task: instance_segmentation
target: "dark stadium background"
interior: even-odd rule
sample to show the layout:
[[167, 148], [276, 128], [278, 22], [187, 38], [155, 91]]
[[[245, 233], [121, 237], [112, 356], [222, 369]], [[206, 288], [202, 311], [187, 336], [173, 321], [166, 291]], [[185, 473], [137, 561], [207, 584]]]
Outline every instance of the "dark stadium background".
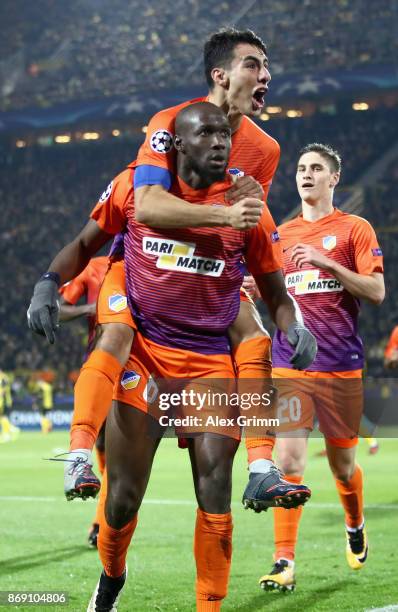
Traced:
[[335, 199], [343, 209], [368, 218], [376, 228], [385, 257], [387, 297], [381, 308], [364, 305], [360, 327], [366, 346], [368, 375], [388, 376], [383, 367], [383, 350], [392, 327], [398, 320], [398, 240], [398, 67], [397, 60], [398, 2], [390, 0], [369, 3], [362, 0], [245, 1], [151, 0], [145, 3], [135, 0], [72, 0], [67, 3], [54, 0], [37, 0], [33, 3], [3, 0], [0, 9], [0, 93], [1, 297], [0, 368], [12, 374], [15, 401], [29, 401], [26, 384], [33, 370], [54, 370], [56, 391], [63, 402], [73, 391], [69, 373], [79, 368], [84, 353], [85, 321], [62, 327], [56, 345], [50, 349], [41, 338], [33, 337], [26, 327], [26, 311], [34, 284], [56, 253], [83, 226], [90, 210], [112, 177], [133, 159], [143, 139], [147, 120], [159, 109], [207, 92], [200, 58], [204, 39], [214, 30], [227, 25], [253, 28], [268, 44], [272, 81], [260, 125], [281, 143], [281, 164], [269, 196], [269, 205], [277, 223], [292, 213], [299, 203], [294, 180], [297, 152], [302, 145], [315, 141], [328, 142], [343, 154], [342, 180]]

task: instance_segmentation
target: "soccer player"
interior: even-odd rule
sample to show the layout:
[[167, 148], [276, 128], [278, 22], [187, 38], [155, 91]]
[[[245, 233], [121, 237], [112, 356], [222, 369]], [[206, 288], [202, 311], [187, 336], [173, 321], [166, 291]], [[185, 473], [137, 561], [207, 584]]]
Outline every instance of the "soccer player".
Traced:
[[395, 326], [392, 331], [385, 349], [384, 356], [384, 364], [386, 368], [394, 369], [398, 367], [398, 326]]
[[[279, 144], [254, 124], [247, 116], [259, 117], [270, 79], [266, 48], [262, 40], [249, 30], [239, 31], [228, 29], [215, 34], [206, 42], [204, 50], [206, 76], [210, 89], [208, 100], [221, 107], [227, 113], [233, 133], [230, 166], [234, 169], [238, 168], [240, 175], [225, 197], [232, 205], [244, 196], [261, 197], [265, 202], [279, 159]], [[247, 208], [239, 219], [230, 217], [232, 208], [207, 206], [198, 211], [197, 207], [184, 201], [178, 194], [169, 192], [175, 170], [175, 150], [173, 146], [174, 122], [179, 110], [196, 100], [159, 112], [149, 123], [145, 142], [139, 153], [137, 161], [130, 165], [130, 181], [134, 175], [137, 221], [156, 228], [207, 227], [228, 225], [246, 231], [255, 226], [258, 220], [258, 210]], [[89, 466], [91, 462], [89, 454], [99, 428], [107, 413], [114, 383], [128, 357], [134, 333], [134, 323], [123, 318], [120, 322], [114, 315], [112, 321], [103, 322], [100, 341], [83, 368], [75, 389], [75, 408], [70, 448], [79, 463], [86, 456]], [[266, 438], [247, 438], [250, 478], [244, 497], [249, 506], [266, 507], [280, 503], [289, 508], [293, 500], [301, 503], [303, 489], [282, 480], [272, 461], [274, 438], [273, 433]], [[259, 322], [255, 308], [248, 302], [242, 302], [238, 317], [230, 330], [238, 376], [245, 379], [267, 378], [269, 366], [269, 338]], [[125, 176], [120, 175], [117, 180], [112, 181], [100, 199], [99, 208], [114, 200], [132, 201], [135, 196]], [[73, 245], [87, 258], [93, 255], [92, 251], [86, 252], [87, 240], [92, 238], [98, 227], [89, 224]], [[112, 281], [112, 289], [117, 297], [112, 307], [121, 309], [118, 313], [108, 311], [109, 316], [122, 313], [127, 307], [123, 277], [118, 286]], [[272, 216], [268, 214], [269, 232], [276, 243], [278, 238]], [[43, 323], [38, 321], [31, 326], [43, 334]], [[51, 321], [47, 320], [50, 341], [54, 340]], [[79, 494], [80, 475], [76, 475], [75, 493]], [[299, 335], [291, 329], [292, 338], [299, 344]], [[94, 217], [101, 228], [100, 209]], [[50, 264], [50, 278], [54, 267]], [[119, 266], [120, 277], [124, 269]], [[301, 367], [298, 361], [294, 367]]]
[[[329, 463], [345, 515], [347, 562], [352, 569], [362, 569], [367, 558], [368, 546], [364, 517], [362, 470], [355, 460], [357, 437], [362, 411], [362, 370], [364, 361], [363, 346], [358, 333], [358, 317], [361, 299], [379, 305], [385, 296], [382, 254], [374, 230], [365, 219], [342, 212], [333, 207], [333, 192], [340, 179], [341, 161], [337, 152], [325, 144], [310, 144], [300, 151], [296, 175], [297, 188], [301, 198], [302, 212], [298, 217], [280, 226], [285, 281], [289, 292], [299, 304], [305, 322], [318, 340], [318, 354], [311, 366], [305, 372], [293, 372], [289, 363], [291, 349], [280, 331], [276, 332], [273, 343], [273, 375], [279, 382], [279, 417], [286, 427], [293, 426], [295, 436], [278, 438], [277, 446], [280, 466], [288, 476], [296, 482], [301, 482], [306, 462], [307, 439], [313, 424], [312, 411], [316, 412], [320, 430], [324, 434]], [[261, 586], [266, 589], [292, 590], [295, 586], [294, 559], [301, 508], [288, 512], [278, 508], [274, 514], [275, 552], [273, 570], [260, 579]]]
[[11, 386], [11, 378], [9, 374], [0, 369], [0, 424], [1, 428], [0, 433], [0, 443], [8, 442], [17, 438], [20, 432], [20, 429], [11, 423], [9, 419], [9, 414], [12, 408], [13, 400]]
[[30, 385], [30, 389], [33, 394], [33, 409], [39, 411], [40, 415], [40, 420], [42, 433], [47, 434], [51, 431], [53, 426], [51, 420], [48, 416], [50, 410], [52, 410], [54, 405], [53, 400], [53, 384], [40, 376], [31, 380]]
[[[60, 305], [60, 321], [63, 322], [75, 320], [77, 318], [84, 317], [88, 317], [88, 342], [85, 360], [86, 360], [94, 348], [96, 337], [96, 311], [98, 294], [102, 283], [109, 266], [109, 257], [93, 257], [84, 270], [75, 278], [62, 287], [60, 291], [62, 295]], [[102, 476], [105, 466], [105, 431], [104, 424], [101, 428], [95, 443], [98, 466]], [[88, 540], [90, 546], [96, 547], [99, 528], [99, 523], [98, 506], [97, 511], [89, 531]], [[74, 471], [78, 473], [80, 471], [84, 474], [85, 466], [76, 466]], [[78, 305], [77, 302], [84, 297], [87, 303]], [[91, 483], [90, 490], [94, 487], [100, 488], [96, 482]], [[69, 476], [70, 467], [66, 465], [66, 475]]]
[[[124, 374], [120, 375], [114, 396], [118, 401], [108, 416], [106, 434], [107, 466], [107, 488], [102, 488], [101, 496], [105, 504], [105, 512], [100, 524], [98, 547], [104, 569], [90, 603], [88, 610], [110, 610], [116, 608], [116, 600], [126, 578], [126, 553], [137, 523], [137, 515], [149, 478], [153, 459], [160, 439], [146, 435], [150, 404], [146, 401], [155, 378], [189, 379], [213, 379], [216, 390], [220, 379], [233, 379], [235, 375], [229, 348], [228, 329], [239, 309], [242, 268], [239, 263], [244, 256], [275, 321], [285, 333], [292, 326], [299, 326], [293, 301], [288, 297], [280, 269], [280, 256], [273, 246], [267, 223], [267, 210], [253, 229], [243, 232], [232, 227], [161, 229], [155, 230], [137, 221], [131, 208], [126, 211], [128, 223], [125, 239], [125, 257], [128, 297], [138, 329], [126, 369], [133, 384], [128, 384]], [[195, 533], [196, 585], [197, 608], [200, 612], [220, 610], [222, 600], [226, 596], [231, 558], [232, 520], [230, 509], [232, 464], [239, 441], [236, 437], [210, 433], [203, 428], [188, 441], [198, 507]], [[231, 143], [231, 129], [226, 116], [220, 108], [206, 101], [184, 107], [176, 118], [177, 176], [172, 190], [189, 200], [199, 209], [219, 203], [230, 184], [225, 175]], [[304, 334], [311, 343], [311, 354], [315, 356], [315, 343], [305, 330]], [[120, 224], [115, 230], [121, 231], [123, 210], [119, 210]], [[109, 221], [116, 224], [117, 210]]]

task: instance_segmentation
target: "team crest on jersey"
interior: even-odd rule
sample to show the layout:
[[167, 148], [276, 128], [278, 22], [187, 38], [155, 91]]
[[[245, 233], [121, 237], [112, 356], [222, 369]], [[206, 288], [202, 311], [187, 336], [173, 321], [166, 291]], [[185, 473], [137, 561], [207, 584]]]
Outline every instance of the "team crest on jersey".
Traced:
[[164, 239], [153, 237], [143, 237], [143, 252], [149, 255], [153, 255], [157, 257], [156, 267], [160, 269], [177, 271], [195, 274], [205, 275], [215, 277], [220, 277], [225, 266], [225, 261], [217, 259], [194, 255], [196, 244], [192, 243], [179, 242], [174, 240]]
[[108, 297], [108, 305], [110, 310], [117, 313], [122, 311], [127, 308], [127, 300], [126, 296], [120, 294], [116, 294]]
[[294, 288], [296, 296], [301, 295], [317, 293], [336, 292], [341, 292], [344, 288], [340, 282], [334, 277], [320, 278], [320, 270], [316, 269], [311, 270], [305, 270], [301, 272], [295, 272], [287, 274], [285, 278], [285, 283], [287, 288]]
[[160, 129], [153, 133], [150, 139], [150, 145], [153, 151], [160, 153], [166, 154], [172, 149], [173, 145], [173, 136], [168, 130], [164, 129]]
[[278, 231], [273, 231], [270, 236], [271, 238], [271, 242], [274, 243], [279, 241], [280, 239], [280, 237]]
[[337, 241], [337, 237], [332, 235], [328, 235], [330, 236], [324, 236], [322, 242], [323, 248], [327, 250], [331, 250], [336, 247]]
[[102, 194], [100, 197], [99, 202], [104, 203], [110, 196], [112, 191], [113, 185], [113, 181], [111, 181], [104, 192]]
[[133, 371], [124, 371], [122, 376], [121, 379], [121, 386], [126, 390], [130, 390], [136, 388], [141, 378], [141, 377], [137, 372]]

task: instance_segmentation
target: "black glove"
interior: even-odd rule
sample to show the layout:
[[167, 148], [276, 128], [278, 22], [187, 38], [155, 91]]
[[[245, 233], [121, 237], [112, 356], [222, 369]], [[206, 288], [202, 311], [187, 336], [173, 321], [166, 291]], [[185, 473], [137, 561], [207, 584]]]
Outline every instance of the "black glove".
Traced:
[[36, 333], [46, 337], [49, 343], [52, 344], [55, 342], [55, 332], [58, 327], [59, 307], [59, 295], [58, 291], [59, 285], [55, 279], [58, 275], [51, 273], [47, 273], [36, 283], [30, 305], [27, 314], [29, 328]]
[[291, 357], [290, 362], [294, 369], [303, 370], [307, 369], [311, 365], [315, 358], [317, 353], [317, 343], [316, 339], [310, 331], [303, 325], [297, 322], [290, 325], [287, 331], [287, 339], [290, 345], [296, 349], [294, 355]]

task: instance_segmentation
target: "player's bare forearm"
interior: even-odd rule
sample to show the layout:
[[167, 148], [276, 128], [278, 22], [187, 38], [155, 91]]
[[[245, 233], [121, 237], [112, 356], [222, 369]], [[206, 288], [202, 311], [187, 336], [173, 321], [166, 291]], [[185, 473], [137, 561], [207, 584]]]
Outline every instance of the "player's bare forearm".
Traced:
[[369, 275], [360, 274], [349, 269], [315, 249], [313, 246], [302, 243], [299, 243], [292, 248], [291, 257], [298, 269], [301, 269], [304, 265], [309, 264], [326, 271], [333, 275], [343, 286], [348, 292], [359, 299], [363, 299], [375, 304], [381, 304], [384, 299], [385, 295], [384, 279], [382, 274], [375, 272]]
[[241, 231], [247, 231], [255, 227], [259, 223], [264, 205], [260, 199], [249, 196], [245, 197], [231, 206], [217, 205], [200, 205], [190, 203], [176, 197], [168, 192], [160, 185], [140, 187], [136, 190], [135, 215], [137, 221], [154, 228], [168, 229], [192, 227], [205, 227], [228, 226]]
[[74, 320], [78, 318], [85, 317], [95, 314], [95, 303], [94, 306], [94, 311], [91, 304], [73, 305], [65, 302], [61, 302], [60, 306], [59, 319], [62, 322], [68, 322]]
[[76, 277], [87, 265], [89, 261], [99, 250], [103, 246], [113, 237], [102, 230], [95, 221], [90, 219], [83, 229], [73, 241], [68, 244], [58, 253], [49, 266], [48, 271], [59, 274], [60, 280], [60, 285]]
[[302, 323], [301, 313], [296, 304], [287, 292], [282, 272], [283, 271], [279, 270], [275, 272], [264, 274], [260, 276], [256, 275], [254, 277], [262, 298], [267, 305], [270, 315], [277, 326], [280, 330], [286, 333], [289, 327], [293, 323], [298, 322]]
[[357, 298], [366, 300], [374, 304], [379, 305], [383, 302], [385, 295], [385, 291], [384, 278], [382, 273], [373, 273], [369, 275], [360, 274], [350, 270], [336, 262], [332, 261], [329, 270], [333, 275], [344, 287], [347, 291]]
[[167, 191], [160, 185], [149, 185], [138, 188], [135, 192], [135, 214], [137, 222], [153, 227], [164, 229], [191, 227], [206, 227], [223, 226], [227, 225], [227, 206], [198, 205], [190, 203], [173, 195]]

